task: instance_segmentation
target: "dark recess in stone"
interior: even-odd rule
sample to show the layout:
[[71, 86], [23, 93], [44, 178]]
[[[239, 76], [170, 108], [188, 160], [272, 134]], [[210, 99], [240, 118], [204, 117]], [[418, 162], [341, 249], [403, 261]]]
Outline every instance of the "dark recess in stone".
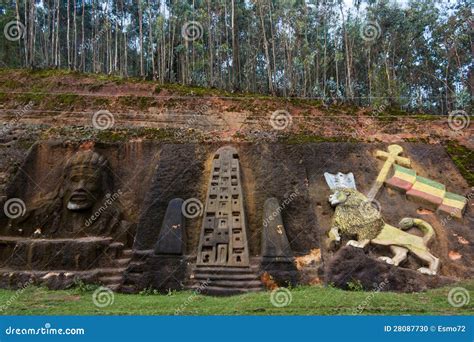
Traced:
[[185, 252], [186, 235], [185, 228], [185, 220], [182, 213], [182, 205], [184, 201], [180, 197], [175, 199], [171, 200], [167, 208], [163, 222], [155, 248], [155, 254], [160, 255], [160, 254], [171, 255], [183, 255]]
[[274, 280], [281, 286], [286, 285], [295, 285], [298, 277], [293, 255], [286, 233], [282, 218], [281, 212], [285, 204], [281, 206], [276, 198], [270, 198], [265, 201], [264, 209], [262, 233], [262, 272], [266, 272], [271, 275]]

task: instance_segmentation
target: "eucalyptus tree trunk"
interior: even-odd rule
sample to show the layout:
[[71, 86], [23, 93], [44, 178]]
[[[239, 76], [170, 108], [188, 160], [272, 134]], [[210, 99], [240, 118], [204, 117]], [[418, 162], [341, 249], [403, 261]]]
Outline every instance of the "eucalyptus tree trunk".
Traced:
[[55, 67], [56, 65], [55, 41], [56, 33], [55, 35], [56, 29], [56, 0], [53, 0], [53, 1], [51, 9], [52, 13], [51, 30], [51, 50], [50, 52], [51, 62]]
[[[225, 34], [226, 46], [228, 47], [230, 46], [229, 39], [228, 28], [227, 21], [228, 13], [227, 4], [227, 0], [224, 0], [224, 20]], [[229, 88], [229, 85], [233, 84], [232, 83], [232, 77], [231, 72], [227, 72], [227, 80], [226, 84], [222, 84], [224, 88]], [[226, 64], [228, 65], [229, 58], [229, 54], [226, 50], [225, 56]]]
[[30, 4], [30, 30], [29, 32], [30, 36], [29, 40], [30, 48], [30, 56], [29, 60], [30, 64], [30, 67], [32, 67], [34, 63], [35, 51], [35, 47], [36, 27], [35, 23], [36, 9], [36, 5], [35, 1], [31, 1]]
[[[28, 44], [29, 39], [29, 35], [25, 33], [24, 38], [24, 44], [25, 62], [25, 66], [28, 67], [30, 66], [29, 59], [29, 42]], [[24, 2], [24, 20], [25, 30], [29, 31], [28, 14], [27, 16], [28, 10], [28, 1], [26, 0]]]
[[77, 5], [76, 0], [74, 0], [73, 17], [73, 24], [74, 28], [73, 33], [73, 69], [76, 70], [77, 68], [77, 23], [76, 19], [77, 15], [76, 13], [77, 9]]
[[272, 50], [273, 66], [273, 70], [276, 71], [277, 66], [276, 62], [276, 58], [275, 45], [276, 41], [274, 33], [273, 24], [273, 19], [272, 4], [270, 0], [268, 5], [269, 7], [270, 30], [272, 45]]
[[71, 69], [71, 60], [70, 41], [70, 0], [67, 0], [67, 12], [66, 10], [67, 20], [66, 40], [67, 48], [67, 61], [68, 69]]
[[118, 20], [115, 20], [114, 42], [114, 58], [113, 69], [114, 73], [116, 73], [118, 69], [118, 44], [119, 46], [118, 37], [119, 28], [118, 24]]
[[152, 69], [152, 74], [153, 80], [157, 80], [156, 79], [155, 63], [154, 56], [153, 39], [153, 35], [152, 28], [153, 30], [151, 9], [149, 0], [147, 0], [148, 11], [149, 21], [149, 52], [151, 61]]
[[92, 25], [92, 38], [90, 42], [91, 47], [92, 51], [92, 70], [95, 74], [96, 70], [96, 43], [94, 39], [95, 35], [95, 30], [97, 25], [95, 11], [95, 0], [92, 0], [92, 19], [91, 17]]
[[43, 50], [44, 56], [45, 66], [48, 67], [50, 66], [50, 49], [49, 45], [51, 41], [51, 8], [49, 0], [44, 2], [46, 8], [47, 6], [47, 9], [44, 16], [45, 24], [46, 27], [43, 34], [44, 44]]
[[269, 54], [268, 39], [267, 41], [265, 26], [264, 20], [264, 16], [261, 3], [259, 2], [258, 6], [261, 25], [262, 26], [263, 40], [264, 49], [267, 66], [268, 86], [270, 94], [274, 94], [273, 84], [272, 77], [272, 72], [270, 59]]
[[214, 58], [213, 43], [212, 27], [211, 8], [211, 3], [210, 5], [211, 0], [207, 0], [207, 5], [208, 27], [208, 37], [209, 61], [208, 59], [209, 67], [209, 84], [212, 88], [214, 85], [214, 72], [213, 67], [214, 63], [213, 56]]
[[126, 77], [128, 76], [128, 47], [127, 30], [126, 30], [124, 21], [125, 15], [125, 11], [124, 4], [123, 0], [120, 0], [121, 14], [121, 29], [123, 32], [123, 54], [122, 71], [122, 75]]
[[340, 3], [340, 8], [342, 19], [342, 25], [343, 33], [345, 48], [346, 72], [346, 81], [347, 97], [352, 100], [353, 98], [352, 82], [351, 69], [351, 60], [349, 46], [349, 40], [347, 31], [346, 26], [344, 14], [342, 3]]
[[85, 0], [82, 0], [82, 9], [81, 28], [81, 46], [80, 50], [81, 54], [81, 61], [82, 71], [84, 72], [86, 71], [86, 67], [85, 56], [87, 52], [84, 45], [85, 43]]
[[144, 78], [144, 64], [143, 45], [143, 18], [142, 11], [141, 0], [137, 0], [138, 5], [138, 9], [139, 29], [139, 34], [140, 54], [140, 76]]
[[56, 23], [55, 36], [56, 34], [55, 41], [55, 66], [59, 68], [61, 65], [60, 45], [59, 37], [60, 17], [60, 5], [59, 0], [57, 0], [56, 5]]
[[233, 58], [232, 56], [233, 78], [233, 90], [240, 90], [240, 69], [239, 50], [238, 33], [238, 29], [236, 21], [237, 20], [236, 15], [235, 0], [232, 0], [231, 5], [231, 16], [232, 20], [231, 24], [232, 30], [232, 50]]

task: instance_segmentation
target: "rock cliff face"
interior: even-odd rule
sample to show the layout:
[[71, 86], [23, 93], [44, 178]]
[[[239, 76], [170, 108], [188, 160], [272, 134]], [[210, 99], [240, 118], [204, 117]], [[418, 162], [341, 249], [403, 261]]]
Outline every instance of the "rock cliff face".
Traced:
[[[47, 233], [46, 227], [32, 225], [30, 230], [21, 228], [17, 222], [21, 217], [13, 220], [0, 211], [0, 287], [14, 287], [29, 279], [56, 288], [66, 287], [76, 280], [99, 282], [114, 288], [136, 291], [149, 286], [165, 289], [174, 268], [153, 254], [168, 204], [174, 198], [205, 200], [213, 155], [222, 145], [230, 145], [238, 150], [252, 272], [259, 274], [264, 203], [273, 196], [282, 204], [281, 217], [294, 258], [302, 257], [320, 248], [322, 261], [312, 264], [313, 272], [301, 269], [300, 283], [316, 283], [316, 273], [324, 280], [345, 288], [348, 281], [360, 280], [366, 288], [385, 274], [391, 274], [393, 268], [375, 261], [378, 251], [374, 248], [353, 252], [346, 249], [337, 252], [327, 249], [325, 243], [333, 212], [327, 200], [330, 193], [323, 176], [324, 172], [353, 172], [359, 191], [367, 193], [383, 163], [373, 157], [375, 149], [386, 149], [386, 144], [352, 143], [310, 143], [294, 144], [240, 143], [178, 144], [155, 141], [136, 141], [109, 143], [69, 143], [50, 141], [41, 141], [33, 146], [25, 157], [18, 157], [21, 163], [5, 190], [2, 208], [8, 199], [16, 198], [24, 201], [26, 213], [41, 206], [54, 192], [64, 175], [64, 165], [79, 151], [94, 151], [108, 161], [108, 176], [113, 183], [109, 195], [120, 194], [112, 201], [119, 209], [124, 234], [114, 234], [107, 230], [87, 230], [87, 234], [69, 235], [60, 238]], [[430, 246], [431, 252], [441, 260], [440, 276], [428, 280], [409, 270], [420, 267], [419, 261], [411, 255], [398, 271], [408, 280], [386, 288], [403, 291], [421, 290], [457, 279], [474, 276], [473, 219], [472, 200], [462, 220], [451, 219], [424, 209], [398, 192], [383, 188], [378, 198], [385, 221], [395, 226], [402, 217], [419, 217], [430, 223], [437, 234]], [[450, 191], [467, 196], [472, 192], [442, 146], [416, 143], [403, 143], [405, 156], [410, 158], [418, 174], [444, 183]], [[173, 259], [173, 264], [181, 265], [171, 288], [192, 287], [202, 217], [186, 218], [186, 254], [179, 260]], [[339, 264], [350, 259], [357, 260], [359, 270], [347, 278], [346, 267]], [[70, 220], [57, 226], [59, 230], [72, 231], [77, 221]], [[164, 263], [163, 272], [155, 272], [153, 268]], [[378, 276], [368, 269], [380, 269]], [[50, 214], [55, 215], [59, 209], [52, 208]], [[103, 204], [108, 211], [113, 206]]]

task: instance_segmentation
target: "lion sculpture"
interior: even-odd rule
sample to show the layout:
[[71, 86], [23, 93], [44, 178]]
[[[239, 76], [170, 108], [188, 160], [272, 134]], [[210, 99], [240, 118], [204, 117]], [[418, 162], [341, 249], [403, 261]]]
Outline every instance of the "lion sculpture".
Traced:
[[[414, 218], [405, 218], [400, 221], [399, 225], [401, 229], [397, 228], [385, 223], [378, 209], [373, 207], [365, 195], [352, 188], [337, 188], [329, 197], [329, 202], [335, 209], [332, 227], [329, 232], [329, 242], [339, 242], [341, 238], [339, 234], [351, 238], [356, 238], [356, 240], [351, 240], [346, 243], [354, 247], [363, 248], [370, 243], [378, 245], [389, 246], [394, 255], [393, 257], [382, 256], [378, 258], [389, 264], [397, 266], [407, 258], [408, 250], [428, 265], [428, 267], [422, 267], [417, 270], [421, 273], [431, 275], [436, 275], [439, 267], [439, 259], [432, 255], [427, 246], [428, 242], [436, 235], [432, 226], [423, 220]], [[417, 227], [425, 234], [421, 237], [402, 231], [413, 227]]]

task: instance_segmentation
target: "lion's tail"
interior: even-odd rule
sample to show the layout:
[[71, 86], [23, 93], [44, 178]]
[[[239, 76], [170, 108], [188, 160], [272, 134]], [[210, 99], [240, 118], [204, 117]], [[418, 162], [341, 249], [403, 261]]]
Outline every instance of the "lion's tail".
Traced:
[[426, 245], [435, 235], [435, 232], [432, 226], [427, 222], [421, 219], [411, 218], [405, 218], [400, 221], [399, 225], [400, 225], [401, 229], [406, 230], [415, 226], [420, 229], [423, 233], [423, 241]]

